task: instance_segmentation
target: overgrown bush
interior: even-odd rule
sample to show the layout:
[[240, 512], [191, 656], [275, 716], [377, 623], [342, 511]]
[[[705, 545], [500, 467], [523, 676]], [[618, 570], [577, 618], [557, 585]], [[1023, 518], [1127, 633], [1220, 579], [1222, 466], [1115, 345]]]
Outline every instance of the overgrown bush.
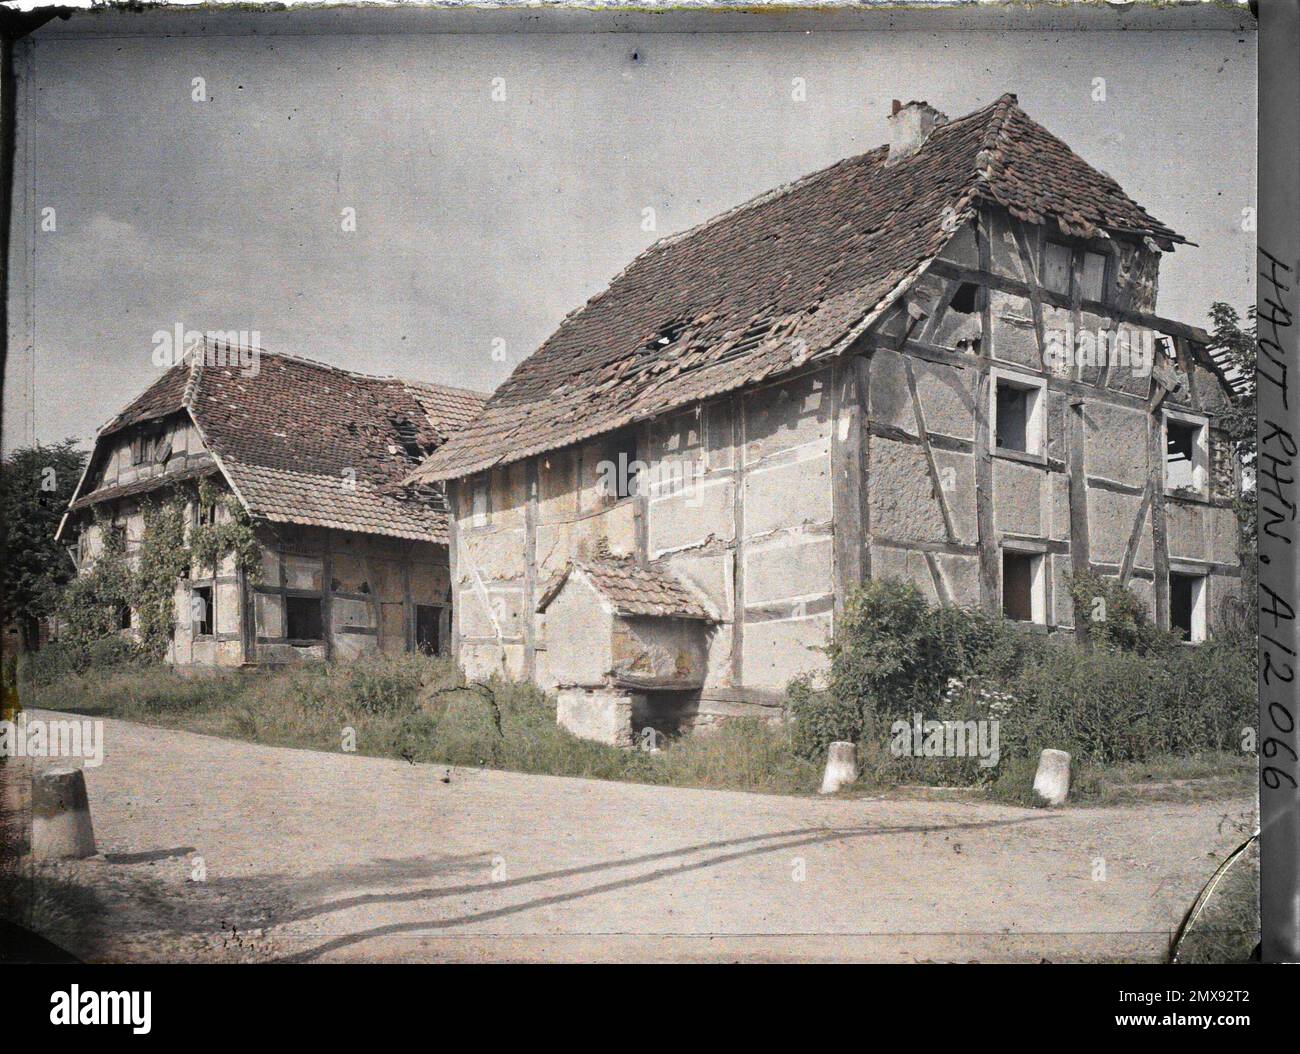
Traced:
[[1114, 648], [1142, 655], [1153, 654], [1178, 643], [1178, 638], [1158, 628], [1151, 619], [1144, 603], [1116, 579], [1086, 572], [1070, 577], [1070, 595], [1076, 623], [1086, 626], [1090, 641], [1095, 645]]
[[[1081, 763], [1107, 764], [1205, 752], [1240, 753], [1247, 745], [1244, 731], [1255, 723], [1254, 653], [1230, 638], [1189, 647], [1152, 625], [1140, 600], [1114, 581], [1088, 576], [1071, 584], [1076, 610], [1088, 618], [1091, 647], [1086, 649], [1061, 636], [1048, 638], [979, 612], [931, 607], [913, 585], [886, 580], [872, 581], [851, 595], [829, 651], [830, 667], [823, 689], [802, 677], [787, 689], [794, 751], [803, 758], [820, 761], [833, 740], [857, 741], [864, 773], [873, 781], [963, 784], [993, 780], [1019, 759], [1033, 759], [1043, 747], [1066, 749]], [[896, 721], [912, 722], [915, 713], [929, 721], [997, 721], [999, 766], [982, 766], [973, 758], [900, 756], [891, 746]]]
[[31, 686], [40, 687], [54, 685], [92, 670], [104, 671], [136, 663], [137, 653], [133, 643], [124, 637], [113, 635], [83, 641], [73, 638], [51, 641], [37, 652], [24, 653], [17, 658], [16, 679], [20, 687]]
[[409, 655], [379, 663], [365, 662], [357, 663], [347, 668], [348, 691], [357, 710], [362, 713], [399, 715], [413, 713], [418, 709], [420, 693], [426, 679], [431, 676], [430, 666], [417, 655]]
[[861, 740], [866, 733], [875, 738], [897, 719], [908, 720], [918, 711], [942, 719], [941, 708], [955, 719], [966, 716], [972, 699], [949, 693], [955, 682], [963, 683], [967, 677], [1002, 677], [1018, 666], [1027, 640], [1003, 622], [978, 612], [931, 605], [915, 586], [890, 579], [875, 579], [853, 592], [846, 600], [835, 638], [829, 647], [830, 667], [825, 690], [815, 690], [809, 678], [798, 679], [788, 687], [789, 710], [795, 723], [794, 749], [804, 758], [821, 758], [832, 740]]
[[92, 569], [73, 578], [63, 592], [58, 605], [62, 624], [61, 637], [74, 650], [88, 651], [92, 643], [119, 636], [121, 609], [129, 607], [134, 595], [133, 575], [126, 554], [125, 532], [115, 530], [106, 515], [96, 509], [95, 519], [103, 544]]
[[1072, 646], [1045, 649], [1038, 661], [1023, 668], [1010, 687], [1023, 705], [1003, 722], [1002, 745], [1014, 754], [1030, 755], [1049, 745], [1066, 749], [1082, 760], [1097, 762], [1138, 761], [1161, 754], [1185, 755], [1203, 751], [1241, 751], [1244, 730], [1255, 723], [1254, 655], [1220, 643], [1210, 642], [1195, 648], [1181, 646], [1146, 655], [1104, 647], [1086, 653]]

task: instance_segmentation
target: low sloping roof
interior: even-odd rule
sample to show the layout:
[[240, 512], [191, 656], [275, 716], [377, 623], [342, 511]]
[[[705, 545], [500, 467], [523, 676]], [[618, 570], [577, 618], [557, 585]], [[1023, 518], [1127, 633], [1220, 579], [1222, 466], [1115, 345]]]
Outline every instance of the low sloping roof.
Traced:
[[[420, 461], [482, 407], [487, 396], [464, 389], [360, 374], [293, 356], [258, 351], [256, 373], [246, 377], [236, 354], [207, 346], [171, 368], [99, 432], [99, 441], [142, 422], [187, 410], [216, 463], [251, 516], [275, 522], [302, 524], [421, 540], [447, 541], [447, 524], [444, 504], [401, 491], [398, 486]], [[107, 490], [74, 497], [73, 509], [111, 497]], [[175, 480], [160, 476], [158, 486]]]
[[69, 511], [76, 512], [104, 502], [133, 496], [155, 490], [160, 487], [174, 485], [219, 473], [215, 460], [206, 456], [191, 460], [181, 469], [162, 473], [130, 482], [97, 489], [72, 500], [69, 506]]
[[1167, 248], [1183, 239], [1128, 198], [1116, 182], [1090, 166], [1020, 110], [1014, 95], [1005, 95], [985, 108], [937, 127], [917, 154], [887, 166], [888, 148], [881, 146], [761, 196], [689, 231], [660, 241], [636, 258], [607, 288], [566, 319], [541, 348], [518, 366], [476, 419], [431, 456], [412, 478], [428, 481], [460, 477], [566, 445], [793, 369], [844, 349], [910, 287], [980, 202], [996, 204], [1035, 222], [1053, 221], [1069, 233], [1090, 234], [1102, 229], [1131, 237], [1151, 237]]
[[664, 566], [653, 564], [638, 564], [630, 559], [607, 558], [569, 562], [563, 569], [555, 574], [545, 588], [537, 605], [538, 612], [544, 612], [575, 569], [584, 575], [620, 616], [668, 617], [715, 621], [716, 617]]

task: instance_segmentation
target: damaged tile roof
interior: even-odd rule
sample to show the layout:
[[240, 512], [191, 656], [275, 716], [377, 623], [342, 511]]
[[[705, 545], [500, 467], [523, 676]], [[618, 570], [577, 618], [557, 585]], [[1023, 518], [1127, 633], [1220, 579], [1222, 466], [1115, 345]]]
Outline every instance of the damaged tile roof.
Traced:
[[716, 617], [678, 581], [671, 571], [657, 564], [641, 565], [630, 559], [607, 558], [571, 562], [553, 577], [544, 590], [537, 606], [538, 612], [544, 612], [575, 568], [609, 601], [619, 616], [672, 617], [717, 622]]
[[[437, 496], [418, 496], [398, 487], [422, 459], [480, 410], [487, 396], [464, 389], [360, 374], [293, 356], [259, 352], [256, 375], [247, 376], [230, 350], [207, 345], [168, 371], [99, 432], [99, 440], [141, 422], [187, 410], [210, 453], [251, 516], [268, 520], [440, 542], [447, 540], [445, 503]], [[107, 492], [96, 492], [74, 500], [74, 508], [108, 498]]]
[[1052, 220], [1065, 231], [1086, 235], [1100, 229], [1136, 238], [1150, 237], [1166, 249], [1184, 239], [1129, 199], [1116, 182], [1090, 166], [1022, 111], [1010, 93], [978, 111], [936, 127], [917, 154], [889, 166], [883, 146], [768, 192], [687, 232], [663, 239], [638, 256], [606, 289], [569, 316], [541, 348], [518, 366], [474, 422], [446, 443], [412, 477], [427, 481], [457, 478], [570, 444], [769, 377], [842, 351], [904, 293], [979, 203], [994, 203], [1035, 222]]

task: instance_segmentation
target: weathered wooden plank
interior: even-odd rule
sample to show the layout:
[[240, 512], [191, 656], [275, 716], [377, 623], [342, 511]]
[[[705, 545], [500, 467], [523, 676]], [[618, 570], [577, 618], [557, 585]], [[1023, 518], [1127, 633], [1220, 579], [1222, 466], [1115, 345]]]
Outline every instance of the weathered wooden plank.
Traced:
[[248, 574], [241, 569], [237, 572], [240, 600], [240, 625], [243, 655], [242, 662], [248, 664], [256, 662], [255, 601]]
[[841, 360], [835, 362], [832, 373], [832, 443], [831, 450], [834, 588], [835, 597], [834, 616], [839, 619], [845, 598], [862, 580], [861, 556], [863, 545], [859, 488], [862, 482], [860, 429], [862, 422], [857, 411], [856, 376], [853, 360]]
[[922, 552], [930, 552], [957, 555], [971, 556], [980, 554], [979, 544], [940, 542], [891, 538], [883, 535], [877, 535], [872, 537], [872, 543], [881, 548]]
[[[1153, 314], [1102, 302], [1081, 299], [1079, 303], [1083, 310], [1165, 333], [1171, 336], [1183, 337], [1196, 344], [1206, 347], [1211, 341], [1209, 334], [1201, 328]], [[997, 274], [982, 265], [980, 269], [973, 269], [937, 259], [930, 265], [928, 272], [937, 276], [976, 284], [1029, 299], [1031, 286], [1027, 283], [1009, 276]], [[1042, 303], [1066, 309], [1074, 306], [1073, 297], [1040, 286], [1038, 293]]]
[[[325, 659], [332, 659], [334, 651], [332, 611], [332, 531], [325, 530], [322, 547], [321, 601]], [[284, 618], [287, 626], [288, 612], [286, 603]]]
[[[961, 283], [949, 279], [945, 284], [930, 316], [924, 321], [919, 330], [920, 339], [927, 341], [931, 340], [941, 324]], [[909, 332], [919, 332], [913, 329]]]
[[[868, 430], [871, 437], [887, 440], [913, 446], [922, 446], [921, 437], [896, 426], [874, 421], [869, 426]], [[937, 434], [929, 434], [928, 439], [933, 448], [947, 451], [971, 454], [975, 450], [973, 441], [954, 438]]]
[[[525, 676], [530, 681], [536, 678], [536, 632], [537, 580], [536, 555], [539, 502], [539, 482], [538, 459], [530, 456], [525, 463], [525, 509], [524, 593], [523, 602], [525, 651]], [[643, 560], [645, 555], [640, 521], [638, 527], [638, 554]], [[638, 496], [638, 512], [643, 510], [644, 496]]]
[[414, 544], [407, 544], [402, 560], [402, 576], [404, 615], [405, 651], [412, 652], [417, 651], [416, 630], [416, 611], [411, 586], [411, 563], [414, 557], [415, 549]]
[[1199, 396], [1197, 388], [1195, 371], [1192, 367], [1194, 357], [1186, 339], [1182, 337], [1175, 337], [1174, 341], [1176, 357], [1180, 370], [1187, 379], [1187, 390], [1190, 402], [1198, 411], [1204, 407]]
[[1142, 492], [1143, 497], [1136, 515], [1123, 555], [1119, 573], [1120, 584], [1126, 587], [1130, 579], [1152, 499], [1152, 490], [1150, 480]]
[[[975, 487], [977, 533], [980, 556], [980, 581], [981, 603], [986, 610], [996, 614], [1000, 607], [1000, 561], [995, 530], [993, 500], [992, 437], [990, 433], [989, 408], [991, 376], [992, 324], [988, 283], [981, 283], [979, 297], [981, 332], [977, 358], [979, 374], [976, 386], [975, 409]], [[976, 224], [977, 244], [981, 273], [991, 273], [991, 250], [989, 238], [987, 211], [981, 211]]]
[[1016, 532], [1005, 531], [1001, 533], [1003, 541], [1012, 541], [1016, 543], [1017, 548], [1031, 552], [1050, 554], [1068, 555], [1070, 547], [1068, 542], [1039, 535], [1029, 535]]
[[858, 488], [860, 544], [859, 562], [861, 579], [864, 583], [871, 578], [871, 546], [872, 538], [870, 517], [869, 494], [871, 484], [870, 455], [870, 378], [871, 352], [867, 351], [853, 357], [855, 379], [856, 415], [859, 423], [858, 430], [859, 451], [858, 458]]
[[733, 687], [743, 687], [743, 665], [745, 596], [744, 581], [745, 533], [744, 498], [747, 433], [745, 415], [745, 396], [743, 392], [732, 396], [732, 434], [734, 471], [733, 520], [735, 539], [733, 554], [733, 616], [731, 658]]
[[448, 521], [448, 549], [451, 602], [450, 635], [451, 659], [457, 664], [461, 664], [459, 620], [458, 561], [458, 541], [457, 512], [458, 486], [455, 480], [450, 480], [445, 483], [446, 496], [449, 510]]
[[1105, 478], [1088, 475], [1086, 479], [1087, 486], [1091, 489], [1097, 489], [1130, 496], [1146, 496], [1148, 487], [1145, 481], [1141, 486], [1127, 484]]
[[1169, 564], [1164, 487], [1164, 439], [1162, 418], [1157, 409], [1148, 419], [1148, 455], [1149, 485], [1151, 489], [1151, 517], [1153, 542], [1154, 592], [1156, 624], [1163, 629], [1169, 629]]
[[[634, 497], [634, 532], [635, 560], [643, 565], [648, 561], [649, 543], [649, 507], [648, 484], [645, 479], [638, 479], [637, 494]], [[646, 420], [637, 428], [637, 441], [641, 459], [649, 464], [653, 435], [653, 421]]]
[[939, 603], [944, 606], [952, 606], [952, 598], [939, 568], [934, 554], [928, 550], [923, 553]]
[[1027, 277], [1028, 297], [1030, 301], [1040, 362], [1046, 370], [1046, 364], [1043, 358], [1045, 343], [1044, 323], [1038, 271], [1034, 254], [1031, 250], [1028, 237], [1022, 221], [1012, 220], [1011, 228], [1023, 269]]
[[[1066, 433], [1069, 480], [1068, 490], [1071, 570], [1076, 578], [1088, 573], [1090, 565], [1090, 542], [1085, 459], [1086, 425], [1083, 414], [1084, 404], [1082, 399], [1071, 401], [1066, 412]], [[1076, 635], [1081, 645], [1087, 647], [1090, 642], [1086, 620], [1076, 615], [1074, 619]]]
[[[1111, 406], [1122, 407], [1146, 411], [1148, 407], [1148, 398], [1110, 389], [1105, 389], [1025, 366], [1016, 366], [1019, 371], [1045, 378], [1048, 390], [1074, 396], [1084, 396], [1091, 400]], [[904, 352], [922, 360], [952, 366], [963, 369], [978, 366], [978, 359], [970, 355], [926, 344], [910, 339], [904, 346]], [[1171, 404], [1197, 413], [1196, 408], [1189, 403], [1181, 403], [1176, 399], [1172, 399]], [[874, 343], [872, 349], [883, 346]]]

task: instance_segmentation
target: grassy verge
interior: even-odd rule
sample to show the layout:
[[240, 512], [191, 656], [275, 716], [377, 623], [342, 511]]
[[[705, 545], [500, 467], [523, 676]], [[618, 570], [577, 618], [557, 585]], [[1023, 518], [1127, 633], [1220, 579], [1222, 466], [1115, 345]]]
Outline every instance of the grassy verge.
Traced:
[[451, 663], [418, 656], [363, 660], [345, 668], [314, 664], [284, 670], [222, 671], [189, 677], [162, 667], [121, 666], [61, 675], [46, 682], [36, 677], [22, 693], [24, 706], [69, 711], [269, 744], [337, 752], [352, 748], [359, 754], [456, 765], [490, 767], [524, 772], [685, 786], [791, 793], [815, 792], [820, 780], [820, 767], [793, 755], [788, 729], [754, 721], [733, 721], [708, 734], [677, 739], [656, 752], [629, 751], [577, 738], [556, 724], [554, 704], [530, 685], [498, 680], [466, 687]]
[[[1257, 783], [1257, 759], [1253, 756], [1220, 752], [1206, 752], [1186, 757], [1161, 755], [1142, 762], [1128, 762], [1106, 765], [1083, 763], [1073, 772], [1070, 794], [1071, 804], [1085, 806], [1129, 805], [1156, 802], [1185, 802], [1243, 796], [1254, 793]], [[1000, 764], [998, 778], [986, 788], [989, 800], [1031, 807], [1042, 806], [1032, 789], [1037, 761], [1032, 758], [1011, 758]]]
[[[319, 664], [276, 670], [222, 671], [186, 676], [164, 667], [123, 664], [73, 672], [61, 667], [44, 677], [34, 665], [22, 694], [24, 705], [135, 721], [152, 725], [274, 745], [430, 762], [555, 775], [631, 781], [664, 785], [802, 794], [818, 790], [821, 763], [803, 758], [793, 749], [791, 728], [740, 719], [703, 734], [671, 741], [658, 752], [628, 751], [580, 739], [555, 724], [554, 703], [531, 685], [502, 681], [466, 686], [451, 663], [419, 656], [364, 660], [343, 668]], [[1201, 754], [1186, 758], [1164, 757], [1141, 763], [1079, 766], [1072, 795], [1073, 804], [1101, 805], [1223, 797], [1249, 792], [1254, 783], [1254, 759], [1228, 754]], [[993, 783], [951, 790], [959, 797], [1033, 807], [1039, 803], [1032, 791], [1035, 759], [1004, 757]], [[928, 783], [926, 770], [901, 764], [883, 755], [862, 757], [863, 777], [845, 794], [870, 794], [912, 783]]]

